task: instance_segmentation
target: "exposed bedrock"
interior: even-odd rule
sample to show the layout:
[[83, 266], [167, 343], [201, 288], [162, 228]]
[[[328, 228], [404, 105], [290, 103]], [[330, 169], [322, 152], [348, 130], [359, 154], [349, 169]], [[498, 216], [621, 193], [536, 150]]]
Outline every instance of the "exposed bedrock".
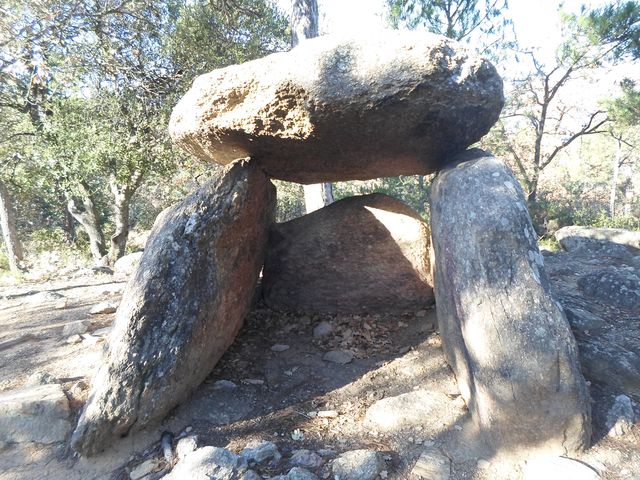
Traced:
[[275, 206], [275, 189], [255, 163], [241, 162], [230, 167], [184, 200], [163, 212], [156, 221], [137, 271], [127, 285], [117, 314], [108, 352], [103, 365], [93, 379], [90, 396], [72, 438], [72, 447], [82, 454], [91, 455], [106, 447], [112, 440], [160, 419], [172, 408], [185, 399], [205, 378], [234, 339], [249, 307], [264, 258], [268, 227], [272, 220]]
[[472, 416], [491, 445], [497, 449], [516, 449], [522, 446], [565, 453], [589, 447], [591, 428], [589, 393], [580, 369], [576, 343], [561, 307], [551, 295], [549, 282], [537, 245], [536, 238], [518, 182], [503, 162], [477, 149], [458, 156], [453, 165], [441, 171], [434, 181], [431, 192], [431, 223], [435, 263], [435, 291], [439, 326], [447, 359], [453, 369]]
[[302, 183], [309, 183], [431, 173], [486, 134], [497, 119], [504, 103], [502, 81], [492, 64], [461, 44], [441, 36], [419, 32], [382, 31], [373, 36], [350, 38], [338, 36], [326, 36], [304, 42], [289, 52], [275, 54], [253, 61], [216, 70], [199, 77], [173, 111], [169, 128], [173, 142], [201, 159], [226, 164], [243, 157], [254, 157], [270, 177]]
[[430, 233], [427, 225], [416, 212], [402, 202], [382, 193], [346, 198], [305, 216], [271, 227], [264, 271], [263, 288], [265, 302], [273, 308], [311, 312], [350, 313], [420, 310], [434, 303], [429, 260]]

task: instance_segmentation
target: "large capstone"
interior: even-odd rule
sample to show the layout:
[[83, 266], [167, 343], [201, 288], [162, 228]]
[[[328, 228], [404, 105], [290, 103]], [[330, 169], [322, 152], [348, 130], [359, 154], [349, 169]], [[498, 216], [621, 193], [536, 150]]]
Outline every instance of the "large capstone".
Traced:
[[504, 162], [476, 150], [467, 152], [455, 159], [457, 164], [441, 171], [434, 181], [431, 192], [431, 223], [435, 262], [435, 289], [438, 320], [446, 357], [456, 376], [460, 390], [475, 421], [495, 449], [515, 449], [523, 446], [566, 453], [588, 447], [591, 431], [589, 393], [579, 365], [576, 343], [561, 307], [551, 295], [549, 282], [537, 244], [537, 239], [518, 183]]
[[430, 233], [427, 225], [416, 212], [400, 201], [382, 193], [346, 198], [305, 216], [272, 227], [264, 270], [263, 291], [265, 302], [273, 308], [308, 312], [351, 313], [420, 310], [433, 304], [433, 294], [429, 260]]
[[268, 229], [274, 215], [275, 195], [273, 186], [255, 163], [240, 162], [229, 168], [181, 202], [162, 213], [156, 221], [137, 271], [128, 283], [116, 317], [108, 354], [103, 365], [92, 381], [92, 391], [72, 438], [73, 449], [83, 454], [93, 454], [105, 447], [111, 440], [159, 419], [188, 396], [205, 378], [234, 339], [250, 305], [263, 262]]
[[200, 159], [226, 164], [243, 157], [254, 157], [270, 177], [302, 183], [360, 179], [390, 176], [431, 173], [486, 134], [497, 119], [504, 102], [501, 79], [492, 65], [463, 45], [441, 36], [419, 32], [382, 31], [373, 36], [354, 38], [328, 36], [306, 41], [289, 52], [274, 54], [261, 59], [213, 71], [197, 78], [189, 91], [174, 109], [169, 128], [173, 141]]

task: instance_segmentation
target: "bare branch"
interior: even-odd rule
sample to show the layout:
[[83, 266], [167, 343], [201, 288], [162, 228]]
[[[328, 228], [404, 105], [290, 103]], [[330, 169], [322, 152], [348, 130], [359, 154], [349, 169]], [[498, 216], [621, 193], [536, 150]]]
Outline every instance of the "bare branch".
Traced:
[[544, 168], [551, 163], [558, 153], [570, 145], [574, 141], [581, 136], [599, 133], [603, 133], [603, 130], [600, 130], [600, 127], [609, 121], [609, 118], [605, 118], [597, 123], [594, 122], [597, 116], [606, 112], [598, 110], [591, 115], [587, 123], [578, 131], [569, 137], [559, 145], [555, 147], [546, 160], [541, 163], [541, 168]]

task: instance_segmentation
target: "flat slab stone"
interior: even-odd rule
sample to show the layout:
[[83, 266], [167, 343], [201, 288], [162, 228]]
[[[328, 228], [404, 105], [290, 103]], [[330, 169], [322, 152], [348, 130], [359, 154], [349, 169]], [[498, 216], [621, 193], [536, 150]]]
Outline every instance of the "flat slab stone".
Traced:
[[439, 415], [438, 408], [449, 399], [443, 393], [417, 390], [392, 397], [388, 397], [377, 401], [367, 409], [364, 420], [366, 427], [385, 432], [400, 430], [409, 427], [417, 427], [423, 425], [427, 419]]
[[438, 322], [446, 357], [454, 372], [461, 392], [476, 423], [493, 448], [510, 450], [524, 447], [563, 453], [584, 449], [589, 445], [591, 433], [591, 416], [588, 389], [581, 372], [576, 342], [562, 308], [553, 296], [521, 188], [509, 168], [500, 160], [478, 150], [467, 152], [456, 159], [455, 164], [441, 171], [432, 184], [430, 203], [433, 245], [435, 256], [435, 287]]
[[34, 442], [48, 444], [52, 443], [63, 442], [72, 427], [69, 417], [69, 407], [67, 398], [59, 384], [46, 384], [13, 391], [4, 392], [0, 394], [0, 442]]
[[441, 36], [420, 32], [389, 31], [359, 37], [325, 36], [304, 42], [289, 52], [274, 54], [261, 59], [212, 71], [197, 78], [172, 113], [169, 130], [174, 142], [200, 159], [225, 164], [244, 157], [253, 157], [270, 177], [302, 183], [309, 183], [431, 173], [485, 135], [498, 118], [504, 102], [501, 79], [492, 65], [461, 44]]
[[601, 250], [611, 249], [616, 246], [621, 246], [626, 248], [624, 251], [630, 255], [640, 255], [640, 232], [613, 228], [598, 228], [573, 225], [564, 227], [555, 232], [554, 236], [566, 251], [572, 252], [579, 251], [586, 249]]
[[451, 460], [436, 448], [432, 447], [424, 450], [411, 471], [410, 477], [415, 480], [447, 480], [450, 478], [451, 468]]

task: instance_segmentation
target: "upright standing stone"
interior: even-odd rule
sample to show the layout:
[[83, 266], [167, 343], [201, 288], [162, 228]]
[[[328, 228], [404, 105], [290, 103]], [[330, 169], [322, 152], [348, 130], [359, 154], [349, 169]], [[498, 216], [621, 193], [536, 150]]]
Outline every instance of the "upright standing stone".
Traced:
[[72, 446], [80, 453], [89, 455], [103, 449], [110, 440], [161, 418], [172, 408], [185, 399], [205, 378], [234, 339], [249, 308], [263, 261], [268, 227], [272, 220], [275, 204], [275, 189], [255, 163], [240, 162], [159, 216], [149, 239], [138, 269], [127, 285], [115, 322], [107, 358], [92, 382], [92, 392], [72, 438]]
[[590, 414], [589, 393], [580, 369], [576, 343], [560, 305], [553, 299], [533, 229], [518, 182], [503, 162], [478, 150], [472, 150], [458, 157], [452, 166], [440, 172], [433, 183], [431, 194], [431, 223], [435, 262], [435, 289], [438, 320], [447, 359], [454, 371], [460, 388], [474, 419], [494, 448], [516, 448], [526, 446], [565, 453], [587, 447], [590, 440]]

